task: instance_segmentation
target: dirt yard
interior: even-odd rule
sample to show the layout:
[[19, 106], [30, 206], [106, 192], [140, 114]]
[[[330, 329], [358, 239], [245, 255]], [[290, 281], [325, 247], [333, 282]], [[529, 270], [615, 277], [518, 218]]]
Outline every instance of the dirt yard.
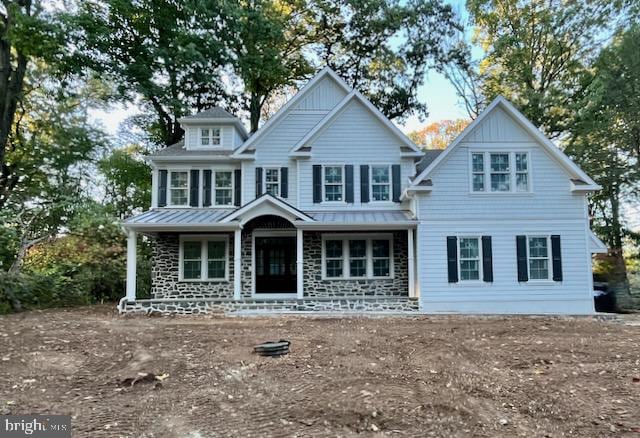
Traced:
[[[107, 306], [69, 310], [55, 310], [0, 317], [0, 413], [44, 413], [72, 415], [74, 437], [167, 437], [370, 436], [591, 437], [614, 436], [640, 436], [640, 326], [592, 319], [475, 317], [390, 317], [386, 318], [266, 317], [121, 317]], [[281, 358], [265, 358], [251, 354], [254, 343], [283, 338], [291, 341], [291, 354]], [[141, 372], [163, 376], [160, 380], [129, 383]]]

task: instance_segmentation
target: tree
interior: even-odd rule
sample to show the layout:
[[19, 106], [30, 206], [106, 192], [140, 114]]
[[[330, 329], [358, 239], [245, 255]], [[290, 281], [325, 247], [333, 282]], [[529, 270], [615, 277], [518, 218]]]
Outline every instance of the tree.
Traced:
[[214, 105], [232, 108], [236, 103], [224, 81], [231, 59], [227, 43], [236, 37], [230, 12], [233, 2], [210, 0], [196, 2], [176, 0], [142, 0], [135, 2], [127, 0], [89, 0], [82, 3], [79, 15], [68, 17], [79, 29], [73, 36], [71, 47], [75, 51], [70, 60], [72, 67], [84, 71], [88, 67], [98, 74], [107, 77], [115, 83], [115, 95], [123, 101], [138, 102], [145, 112], [154, 115], [154, 125], [144, 127], [151, 131], [159, 144], [170, 145], [179, 141], [184, 133], [177, 120], [194, 110], [199, 111]]
[[353, 87], [359, 89], [390, 119], [403, 120], [413, 114], [424, 116], [428, 113], [426, 104], [417, 99], [418, 88], [424, 83], [425, 73], [431, 68], [438, 70], [451, 63], [464, 63], [463, 53], [455, 43], [457, 34], [462, 30], [451, 7], [438, 0], [409, 0], [405, 2], [398, 0], [315, 0], [311, 6], [314, 16], [315, 51], [321, 62], [331, 67]]
[[443, 120], [434, 122], [427, 125], [422, 129], [409, 133], [409, 138], [423, 149], [445, 149], [464, 129], [469, 124], [469, 120], [460, 119], [454, 120]]
[[640, 176], [640, 104], [637, 98], [640, 93], [640, 57], [636, 54], [640, 43], [640, 26], [636, 25], [618, 35], [611, 46], [604, 49], [599, 56], [590, 76], [585, 80], [586, 95], [577, 105], [577, 115], [567, 150], [591, 175], [602, 186], [602, 190], [591, 196], [591, 213], [594, 219], [594, 228], [604, 239], [609, 249], [610, 269], [609, 277], [610, 288], [616, 291], [619, 305], [630, 305], [629, 286], [624, 258], [624, 238], [639, 238], [628, 227], [622, 216], [622, 204], [637, 201]]
[[105, 201], [108, 211], [121, 219], [131, 216], [135, 210], [145, 210], [149, 208], [151, 203], [151, 169], [141, 158], [142, 148], [136, 145], [131, 145], [121, 149], [117, 149], [98, 163], [98, 168], [105, 179]]

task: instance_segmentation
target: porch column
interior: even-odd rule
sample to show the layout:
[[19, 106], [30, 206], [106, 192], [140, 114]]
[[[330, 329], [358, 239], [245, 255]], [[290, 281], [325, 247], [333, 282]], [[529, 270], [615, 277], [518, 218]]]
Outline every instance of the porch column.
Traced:
[[136, 297], [136, 278], [137, 256], [137, 233], [131, 229], [127, 231], [128, 236], [127, 241], [127, 263], [126, 286], [126, 301], [135, 301]]
[[408, 255], [407, 259], [408, 267], [407, 265], [408, 275], [408, 291], [409, 297], [415, 297], [415, 269], [414, 246], [414, 229], [407, 229], [407, 235]]
[[297, 284], [297, 299], [303, 299], [304, 294], [303, 293], [304, 276], [303, 273], [303, 229], [298, 228], [296, 233], [297, 237], [296, 242], [297, 246], [296, 253], [296, 262]]
[[236, 229], [234, 236], [234, 300], [241, 300], [241, 276], [242, 272], [241, 259], [241, 237], [242, 229]]

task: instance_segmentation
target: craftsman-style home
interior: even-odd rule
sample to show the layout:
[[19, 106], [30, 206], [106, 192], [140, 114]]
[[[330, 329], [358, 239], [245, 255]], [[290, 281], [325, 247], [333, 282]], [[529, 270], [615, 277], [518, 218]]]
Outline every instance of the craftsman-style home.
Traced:
[[[600, 187], [504, 98], [498, 98], [444, 150], [421, 150], [375, 107], [328, 68], [319, 73], [251, 137], [240, 120], [219, 107], [183, 118], [184, 140], [147, 157], [153, 171], [153, 208], [123, 222], [129, 237], [126, 296], [120, 301], [120, 311], [154, 311], [179, 313], [297, 311], [325, 311], [529, 313], [592, 314], [592, 253], [606, 250], [589, 228], [587, 195]], [[136, 299], [136, 240], [140, 232], [153, 242], [152, 290], [150, 299]]]

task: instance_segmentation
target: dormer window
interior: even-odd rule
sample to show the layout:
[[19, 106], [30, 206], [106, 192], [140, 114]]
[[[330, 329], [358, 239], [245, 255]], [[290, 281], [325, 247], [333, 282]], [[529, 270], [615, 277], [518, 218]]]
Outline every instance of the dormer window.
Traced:
[[221, 143], [221, 132], [220, 128], [201, 128], [200, 133], [200, 146], [206, 147], [213, 146], [219, 146]]

